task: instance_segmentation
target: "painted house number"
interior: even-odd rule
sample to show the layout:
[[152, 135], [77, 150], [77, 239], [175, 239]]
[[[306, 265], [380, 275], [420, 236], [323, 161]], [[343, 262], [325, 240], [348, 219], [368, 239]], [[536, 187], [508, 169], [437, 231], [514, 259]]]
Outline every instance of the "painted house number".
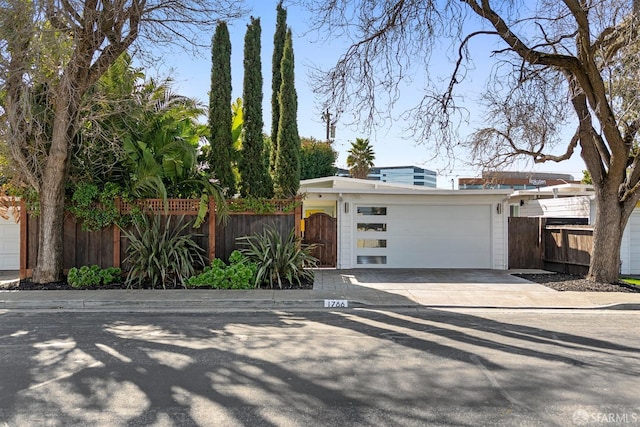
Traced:
[[348, 300], [343, 300], [325, 299], [324, 302], [324, 307], [327, 308], [347, 308], [348, 306]]

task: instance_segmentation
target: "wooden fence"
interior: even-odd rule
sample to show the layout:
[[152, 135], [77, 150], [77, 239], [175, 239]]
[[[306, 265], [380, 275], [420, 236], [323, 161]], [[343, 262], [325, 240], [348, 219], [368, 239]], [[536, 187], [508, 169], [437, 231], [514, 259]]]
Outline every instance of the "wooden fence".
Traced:
[[[276, 212], [265, 214], [257, 214], [237, 209], [243, 202], [233, 201], [236, 207], [226, 224], [217, 224], [215, 204], [211, 201], [209, 207], [209, 211], [200, 227], [195, 229], [192, 224], [184, 232], [193, 235], [193, 240], [204, 250], [210, 260], [217, 257], [227, 261], [230, 254], [237, 246], [235, 238], [260, 232], [266, 227], [273, 225], [283, 233], [288, 233], [294, 228], [297, 236], [301, 236], [300, 225], [302, 217], [302, 207], [299, 199], [293, 200], [272, 200]], [[71, 214], [66, 215], [64, 225], [64, 269], [96, 264], [103, 268], [112, 267], [121, 267], [126, 254], [127, 240], [122, 234], [120, 228], [113, 226], [90, 232], [82, 230], [82, 224], [77, 222]], [[26, 207], [22, 204], [21, 209], [20, 229], [21, 237], [20, 274], [21, 279], [31, 277], [37, 261], [39, 228], [38, 219], [28, 215]], [[179, 223], [178, 217], [191, 222], [198, 216], [199, 200], [193, 199], [167, 199], [167, 210], [162, 199], [149, 199], [135, 203], [145, 212], [176, 217], [175, 226]], [[116, 203], [120, 213], [125, 214], [131, 212], [133, 206], [127, 203]], [[295, 203], [295, 209], [287, 209]]]
[[509, 268], [513, 269], [522, 268], [541, 268], [546, 270], [572, 274], [585, 275], [588, 271], [593, 243], [593, 230], [591, 226], [585, 225], [550, 225], [545, 218], [509, 218]]

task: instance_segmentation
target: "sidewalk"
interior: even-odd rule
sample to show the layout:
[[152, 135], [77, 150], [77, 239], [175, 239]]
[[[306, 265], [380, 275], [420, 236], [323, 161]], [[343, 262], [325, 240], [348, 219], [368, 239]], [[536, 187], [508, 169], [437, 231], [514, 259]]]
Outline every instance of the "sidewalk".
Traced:
[[[352, 307], [389, 308], [414, 307], [450, 308], [546, 309], [615, 309], [640, 310], [640, 293], [580, 292], [559, 292], [538, 284], [510, 275], [508, 271], [485, 270], [321, 270], [317, 271], [313, 290], [138, 290], [8, 291], [0, 291], [0, 310], [76, 310], [99, 311], [169, 311], [237, 309], [324, 309], [330, 299], [335, 305]], [[13, 273], [0, 272], [0, 281], [15, 280]]]

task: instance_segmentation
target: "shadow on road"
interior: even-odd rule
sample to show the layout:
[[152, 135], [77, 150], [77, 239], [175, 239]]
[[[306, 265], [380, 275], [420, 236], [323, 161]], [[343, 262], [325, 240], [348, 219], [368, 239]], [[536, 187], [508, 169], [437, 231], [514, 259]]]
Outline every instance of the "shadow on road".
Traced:
[[630, 346], [592, 336], [565, 332], [562, 326], [536, 321], [540, 326], [530, 326], [467, 313], [451, 313], [428, 309], [400, 311], [360, 310], [299, 313], [278, 312], [202, 314], [110, 314], [98, 313], [9, 314], [0, 316], [0, 420], [11, 425], [35, 424], [52, 425], [281, 425], [286, 418], [298, 425], [312, 424], [341, 425], [347, 413], [350, 425], [416, 425], [434, 423], [465, 424], [450, 407], [488, 407], [481, 421], [490, 422], [502, 419], [505, 410], [540, 415], [534, 403], [527, 402], [527, 393], [537, 393], [547, 402], [554, 402], [569, 385], [580, 392], [584, 403], [596, 404], [611, 397], [605, 388], [592, 387], [597, 378], [632, 384], [640, 374], [640, 346]]

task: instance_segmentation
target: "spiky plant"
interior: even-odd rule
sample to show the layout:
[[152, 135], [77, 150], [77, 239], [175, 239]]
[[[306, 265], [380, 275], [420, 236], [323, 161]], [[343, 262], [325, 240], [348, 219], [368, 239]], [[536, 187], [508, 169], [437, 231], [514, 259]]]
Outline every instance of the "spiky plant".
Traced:
[[316, 267], [318, 260], [310, 254], [314, 245], [302, 245], [300, 239], [296, 237], [293, 228], [284, 239], [282, 233], [274, 227], [266, 227], [263, 232], [250, 236], [245, 236], [235, 239], [243, 246], [240, 251], [248, 260], [257, 264], [257, 270], [255, 278], [257, 287], [264, 283], [268, 283], [272, 288], [275, 281], [281, 289], [284, 282], [291, 283], [297, 282], [300, 286], [302, 280], [313, 280], [314, 273], [310, 268]]
[[143, 287], [147, 285], [152, 288], [161, 287], [166, 289], [167, 285], [171, 287], [184, 286], [184, 281], [195, 274], [196, 270], [205, 264], [203, 254], [204, 250], [193, 240], [194, 234], [184, 232], [191, 224], [182, 217], [173, 225], [171, 216], [167, 215], [165, 220], [161, 215], [142, 215], [134, 221], [133, 230], [122, 230], [124, 236], [128, 239], [127, 256], [123, 263], [128, 272], [126, 279], [127, 287]]

